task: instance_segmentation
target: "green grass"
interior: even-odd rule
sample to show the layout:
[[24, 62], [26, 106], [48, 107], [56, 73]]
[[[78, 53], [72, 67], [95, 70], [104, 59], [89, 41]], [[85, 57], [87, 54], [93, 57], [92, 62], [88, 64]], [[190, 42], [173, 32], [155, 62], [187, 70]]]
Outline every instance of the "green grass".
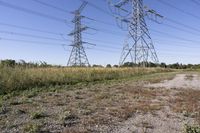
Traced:
[[185, 133], [200, 133], [200, 126], [192, 126], [186, 125], [185, 128]]
[[168, 69], [154, 68], [101, 68], [17, 68], [1, 67], [0, 70], [1, 75], [0, 76], [0, 94], [7, 94], [13, 92], [15, 92], [21, 90], [28, 90], [34, 88], [51, 87], [65, 85], [74, 85], [80, 83], [86, 83], [100, 81], [117, 80], [119, 79], [130, 78], [134, 76], [146, 74], [173, 71]]

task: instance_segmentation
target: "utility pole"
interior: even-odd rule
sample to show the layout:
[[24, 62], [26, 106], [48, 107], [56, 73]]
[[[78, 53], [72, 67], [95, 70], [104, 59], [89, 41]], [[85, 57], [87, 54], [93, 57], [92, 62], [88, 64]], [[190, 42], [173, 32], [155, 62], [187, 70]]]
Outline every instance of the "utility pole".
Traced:
[[[161, 15], [157, 14], [154, 10], [150, 10], [143, 6], [143, 0], [119, 0], [119, 2], [113, 4], [112, 0], [108, 0], [110, 5], [111, 5], [111, 8], [114, 8], [114, 11], [112, 10], [118, 21], [119, 19], [121, 24], [122, 23], [127, 23], [128, 37], [122, 51], [119, 64], [120, 66], [124, 64], [126, 60], [130, 57], [131, 61], [133, 64], [145, 67], [147, 66], [149, 62], [155, 63], [159, 62], [150, 34], [146, 24], [145, 17], [149, 14], [153, 14], [155, 18], [154, 20], [156, 21], [158, 16], [159, 17], [163, 17]], [[127, 10], [131, 8], [131, 11]], [[122, 29], [125, 27], [121, 27]]]
[[82, 18], [84, 18], [85, 17], [81, 15], [82, 10], [84, 9], [87, 4], [88, 3], [84, 1], [80, 7], [75, 11], [73, 13], [75, 16], [73, 20], [72, 21], [75, 25], [74, 31], [72, 31], [69, 35], [69, 36], [73, 36], [74, 38], [73, 43], [69, 46], [73, 46], [72, 47], [71, 53], [69, 58], [68, 63], [67, 65], [70, 66], [77, 66], [81, 67], [86, 66], [90, 66], [85, 50], [84, 46], [83, 45], [84, 43], [88, 43], [87, 42], [83, 42], [82, 39], [82, 32], [88, 29], [88, 27], [87, 26], [83, 26], [81, 23]]

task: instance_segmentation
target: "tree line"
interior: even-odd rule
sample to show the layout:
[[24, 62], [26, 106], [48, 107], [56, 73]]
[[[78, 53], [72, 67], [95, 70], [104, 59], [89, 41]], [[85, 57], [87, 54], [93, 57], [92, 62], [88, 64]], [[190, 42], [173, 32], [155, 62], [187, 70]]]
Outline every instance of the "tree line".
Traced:
[[[158, 63], [156, 64], [151, 62], [145, 63], [143, 63], [135, 64], [131, 62], [127, 62], [122, 65], [123, 66], [107, 64], [105, 67], [108, 68], [112, 68], [112, 67], [116, 68], [121, 67], [136, 67], [143, 66], [145, 64], [146, 67], [159, 67], [164, 68], [181, 69], [200, 69], [200, 64], [188, 64], [176, 63], [170, 64], [162, 63]], [[27, 62], [23, 60], [19, 60], [19, 61], [7, 59], [5, 60], [1, 60], [0, 62], [0, 66], [7, 67], [24, 67], [29, 68], [46, 67], [63, 67], [58, 65], [54, 65], [48, 64], [48, 63], [44, 61], [34, 62]], [[90, 67], [102, 67], [102, 68], [105, 66], [99, 65], [97, 65], [95, 64]]]

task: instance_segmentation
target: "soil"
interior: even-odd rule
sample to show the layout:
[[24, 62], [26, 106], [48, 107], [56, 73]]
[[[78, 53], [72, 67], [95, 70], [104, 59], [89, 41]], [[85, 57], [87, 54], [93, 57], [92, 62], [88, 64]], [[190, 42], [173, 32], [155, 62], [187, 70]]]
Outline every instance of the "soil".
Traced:
[[144, 114], [135, 114], [133, 117], [122, 123], [120, 123], [121, 125], [117, 127], [116, 128], [116, 129], [111, 132], [116, 133], [166, 133], [179, 133], [184, 132], [184, 128], [186, 124], [189, 125], [195, 125], [197, 124], [195, 119], [184, 115], [183, 113], [176, 113], [171, 110], [169, 106], [169, 105], [174, 103], [168, 103], [180, 89], [189, 89], [200, 90], [200, 78], [198, 74], [177, 74], [175, 78], [171, 80], [166, 80], [159, 83], [149, 84], [143, 86], [148, 88], [155, 89], [166, 89], [170, 91], [170, 96], [166, 97], [158, 97], [158, 99], [165, 99], [166, 103], [165, 101], [164, 107], [163, 109], [156, 112]]
[[199, 90], [200, 88], [200, 79], [199, 75], [195, 74], [178, 74], [174, 79], [169, 81], [167, 80], [164, 81], [160, 83], [152, 84], [147, 85], [147, 87], [153, 87], [158, 88], [163, 87], [168, 89], [173, 88], [186, 88], [184, 89], [190, 88]]

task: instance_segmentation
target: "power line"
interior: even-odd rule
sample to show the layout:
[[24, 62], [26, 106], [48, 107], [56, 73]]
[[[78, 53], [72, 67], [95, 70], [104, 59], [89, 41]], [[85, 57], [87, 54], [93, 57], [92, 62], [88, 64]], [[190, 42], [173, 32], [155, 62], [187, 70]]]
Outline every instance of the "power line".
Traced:
[[[43, 2], [42, 2], [38, 0], [33, 0], [33, 1], [46, 6], [49, 7], [53, 8], [60, 11], [70, 13], [70, 14], [72, 13], [68, 11], [61, 8], [59, 8], [53, 5]], [[96, 30], [100, 32], [111, 34], [114, 35], [112, 34], [118, 35], [122, 35], [115, 31], [111, 31], [106, 29], [90, 28]], [[96, 22], [112, 26], [115, 26], [113, 24], [100, 20], [95, 19], [90, 17], [84, 16], [83, 17]], [[104, 12], [107, 12], [97, 6], [87, 1], [88, 2], [88, 6], [89, 5], [96, 8], [97, 9]], [[83, 1], [85, 0], [81, 0], [79, 1]]]
[[[109, 12], [105, 10], [94, 4], [88, 1], [87, 0], [88, 3], [88, 5], [106, 14], [112, 17], [114, 16]], [[79, 0], [83, 2], [83, 1], [87, 1], [86, 0]]]
[[64, 35], [64, 33], [57, 33], [49, 31], [39, 30], [41, 29], [36, 29], [28, 27], [21, 26], [17, 25], [4, 23], [0, 22], [0, 25], [11, 27], [22, 29], [31, 31], [35, 31], [43, 33], [51, 34], [56, 35]]
[[[64, 19], [52, 16], [38, 12], [28, 9], [14, 5], [3, 1], [0, 1], [0, 5], [6, 7], [11, 8], [15, 10], [21, 11], [27, 13], [35, 15], [46, 18], [60, 22], [66, 22], [66, 20]], [[72, 26], [67, 25], [70, 27]]]
[[1, 42], [2, 40], [9, 41], [20, 42], [25, 43], [29, 43], [41, 45], [63, 45], [65, 44], [53, 43], [46, 42], [34, 41], [30, 41], [26, 40], [16, 39], [4, 38], [0, 37]]
[[[61, 39], [48, 37], [40, 36], [29, 34], [15, 32], [7, 31], [0, 31], [0, 33], [8, 34], [13, 35], [25, 36], [27, 37], [38, 38], [50, 40], [61, 41], [65, 41], [72, 42], [72, 40], [66, 39]], [[200, 43], [199, 41], [190, 40], [180, 37], [176, 36], [163, 32], [152, 29], [151, 29], [152, 31], [157, 33], [166, 35], [179, 40], [183, 41], [183, 40], [187, 42], [189, 42]], [[98, 39], [84, 38], [86, 39], [100, 42], [105, 43], [109, 43], [109, 44], [111, 43], [121, 45], [120, 43], [112, 42], [108, 41], [96, 40]], [[116, 49], [121, 49], [119, 48], [107, 45], [97, 45], [97, 47], [100, 46], [108, 47]], [[181, 42], [180, 42], [181, 44], [183, 43]]]
[[40, 0], [31, 0], [37, 3], [41, 4], [45, 6], [53, 8], [59, 11], [66, 12], [64, 13], [68, 12], [66, 13], [72, 13], [70, 11], [63, 9], [48, 3], [44, 2]]
[[183, 40], [189, 42], [200, 43], [200, 41], [197, 41], [183, 38], [178, 36], [172, 35], [168, 33], [162, 32], [157, 30], [151, 29], [151, 31], [161, 34], [163, 34], [171, 37], [176, 39]]
[[200, 36], [200, 34], [194, 33], [190, 31], [183, 28], [181, 28], [168, 24], [164, 23], [162, 24], [170, 28], [178, 30], [184, 32], [197, 36]]
[[[32, 0], [38, 3], [46, 6], [49, 7], [53, 8], [60, 11], [70, 13], [69, 11], [55, 6], [44, 2], [42, 2], [38, 0]], [[97, 31], [110, 34], [119, 35], [121, 36], [121, 34], [115, 31], [111, 31], [106, 29], [96, 29]], [[180, 28], [167, 24], [164, 23], [164, 25], [168, 26], [168, 27], [177, 29], [178, 30], [193, 34], [194, 36], [194, 33], [190, 33], [192, 32], [186, 30], [182, 28]], [[100, 20], [99, 20], [92, 18], [84, 16], [86, 18], [96, 22], [102, 23], [108, 25], [112, 25], [113, 27], [113, 24]], [[98, 10], [100, 9], [100, 11], [106, 12], [105, 10], [91, 3], [88, 4], [94, 7], [99, 9]], [[166, 18], [167, 20], [174, 23], [174, 21], [173, 21], [170, 19]], [[197, 30], [196, 28], [191, 28], [194, 29], [196, 31], [200, 32], [200, 30]], [[190, 28], [192, 27], [189, 27], [185, 25], [182, 24], [185, 28], [186, 27]], [[176, 24], [180, 24], [181, 23], [177, 23], [176, 21]], [[81, 1], [83, 0], [79, 0]], [[195, 35], [197, 35], [196, 33]], [[199, 34], [198, 35], [199, 37]]]
[[[191, 33], [191, 32], [184, 29], [185, 27], [186, 29], [187, 28], [196, 32], [200, 33], [200, 30], [191, 26], [184, 24], [180, 22], [179, 22], [167, 17], [165, 17], [165, 20], [169, 22], [174, 23], [174, 24], [183, 26], [184, 28], [178, 28], [178, 27], [168, 24], [165, 23], [163, 24], [169, 27], [174, 29], [175, 27], [175, 29], [183, 31], [189, 33], [194, 34], [196, 33]], [[96, 8], [101, 11], [107, 14], [107, 12], [103, 9], [94, 4], [90, 2], [89, 1], [89, 5]], [[96, 29], [100, 31], [100, 32], [104, 32], [105, 30], [105, 34], [106, 32], [112, 34], [114, 33], [116, 36], [115, 31], [111, 31], [106, 29], [101, 29], [104, 30], [104, 31], [101, 31], [100, 29]], [[112, 15], [111, 15], [112, 17], [114, 16]], [[79, 0], [81, 1], [83, 0]], [[103, 20], [102, 22], [104, 22]], [[119, 34], [118, 32], [117, 34]], [[196, 35], [198, 35], [197, 33]]]
[[[30, 41], [26, 40], [16, 39], [4, 38], [0, 37], [0, 40], [2, 40], [16, 42], [28, 43], [40, 45], [46, 45], [57, 46], [61, 46], [66, 44], [52, 43], [46, 42], [34, 41]], [[102, 49], [103, 48], [99, 49], [101, 48], [97, 48], [93, 49], [86, 49], [89, 50], [94, 50], [103, 52], [107, 52], [111, 53], [113, 52], [116, 53], [114, 52], [118, 53], [120, 51], [112, 51], [114, 50], [110, 51], [112, 50]], [[67, 50], [65, 51], [69, 51], [71, 50]], [[169, 52], [172, 53], [174, 52]], [[162, 53], [163, 55], [163, 52]]]
[[49, 40], [60, 41], [66, 41], [64, 40], [68, 41], [72, 41], [71, 40], [65, 39], [66, 40], [62, 39], [55, 38], [49, 37], [47, 37], [35, 35], [22, 33], [17, 32], [5, 31], [0, 31], [0, 33], [14, 35], [23, 36], [35, 38], [45, 39]]
[[192, 2], [198, 5], [200, 5], [200, 2], [197, 0], [198, 1], [194, 0], [191, 0]]
[[156, 0], [159, 2], [163, 4], [168, 6], [169, 7], [173, 8], [180, 12], [193, 17], [193, 18], [200, 19], [200, 16], [195, 15], [192, 13], [188, 12], [185, 10], [177, 7], [172, 4], [169, 3], [163, 0]]
[[[71, 14], [73, 13], [69, 11], [62, 8], [60, 8], [51, 4], [37, 0], [31, 0], [38, 3], [39, 4], [52, 8], [62, 12]], [[94, 21], [100, 23], [112, 26], [115, 26], [111, 23], [102, 21], [103, 20], [98, 20], [90, 17], [84, 16], [84, 18]]]

